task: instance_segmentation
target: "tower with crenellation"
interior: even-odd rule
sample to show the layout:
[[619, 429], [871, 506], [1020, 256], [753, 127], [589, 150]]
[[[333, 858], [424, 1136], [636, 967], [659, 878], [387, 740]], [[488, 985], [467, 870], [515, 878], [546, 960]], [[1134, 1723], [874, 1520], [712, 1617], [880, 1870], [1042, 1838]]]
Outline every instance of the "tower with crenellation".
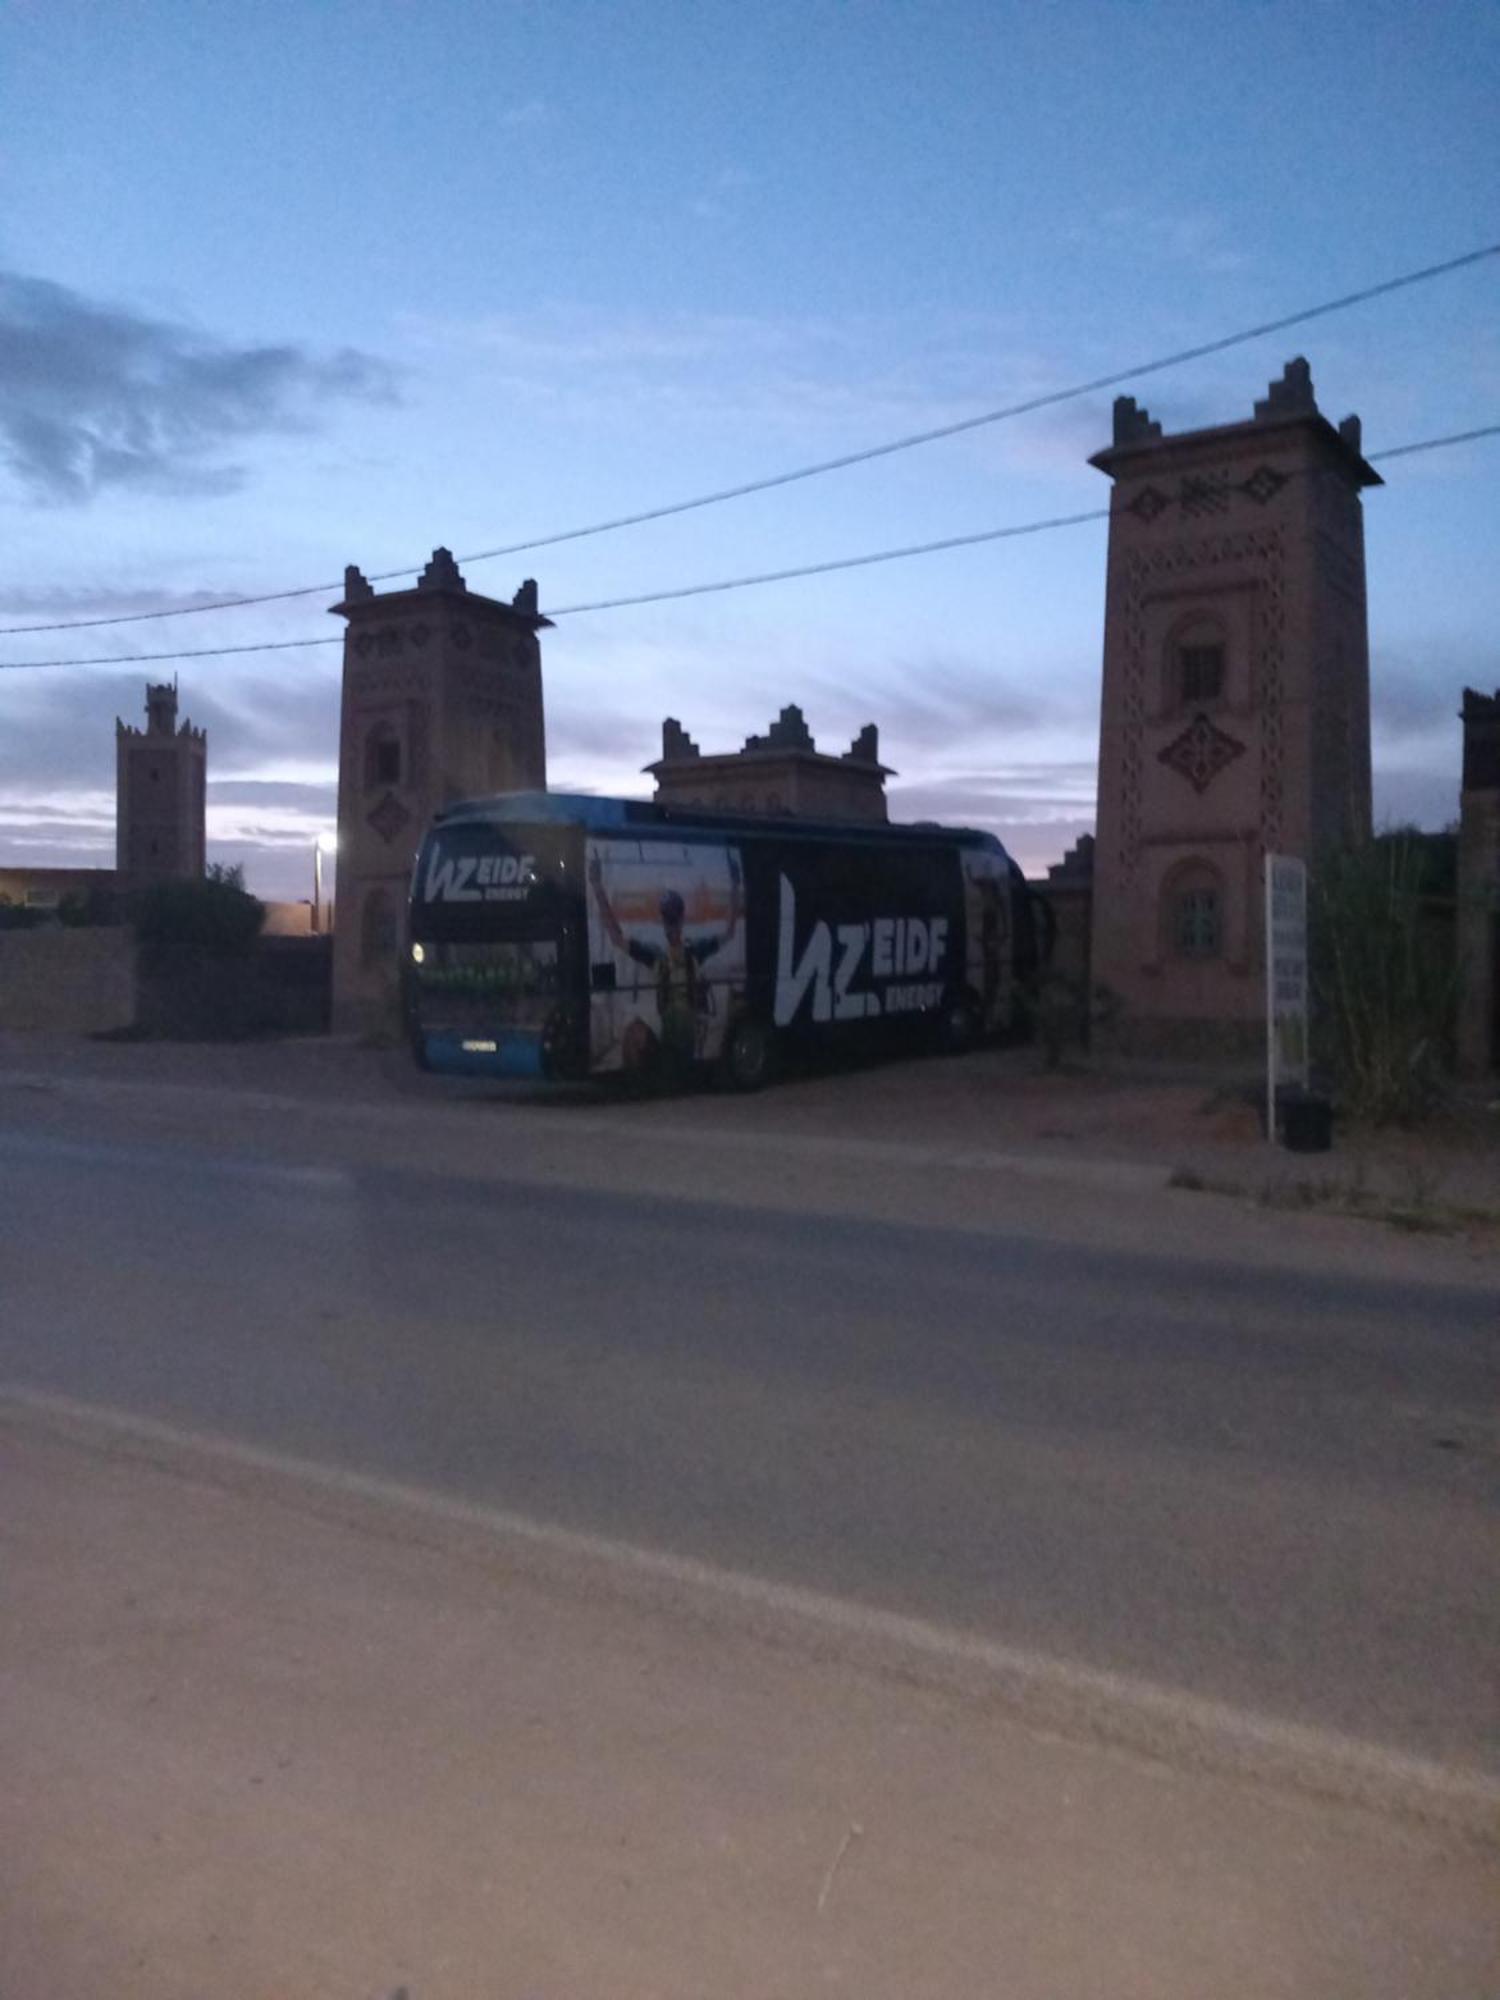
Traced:
[[435, 812], [460, 798], [546, 787], [546, 755], [539, 633], [552, 623], [538, 611], [536, 582], [527, 580], [509, 603], [470, 592], [449, 550], [438, 548], [413, 588], [377, 593], [356, 567], [346, 568], [343, 600], [332, 611], [346, 621], [340, 730], [333, 1019], [335, 1032], [386, 1035], [398, 1024], [400, 931], [415, 852]]
[[1363, 455], [1358, 417], [1333, 425], [1318, 409], [1306, 360], [1291, 361], [1248, 420], [1170, 435], [1128, 396], [1115, 401], [1112, 444], [1089, 461], [1112, 480], [1107, 576], [1090, 977], [1107, 992], [1119, 1040], [1139, 1052], [1214, 1053], [1256, 1049], [1264, 1036], [1263, 858], [1268, 851], [1313, 859], [1321, 849], [1371, 832], [1369, 663], [1361, 490], [1382, 483]]
[[145, 729], [117, 720], [116, 882], [123, 891], [137, 890], [159, 881], [202, 878], [206, 863], [206, 732], [187, 721], [177, 723], [178, 689], [174, 683], [147, 686]]

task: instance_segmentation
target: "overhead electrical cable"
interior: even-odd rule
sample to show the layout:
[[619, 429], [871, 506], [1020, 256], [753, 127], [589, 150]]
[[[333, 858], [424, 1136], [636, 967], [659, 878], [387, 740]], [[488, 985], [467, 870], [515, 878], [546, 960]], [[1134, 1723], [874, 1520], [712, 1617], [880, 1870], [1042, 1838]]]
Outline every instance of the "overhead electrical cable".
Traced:
[[[1420, 268], [1254, 326], [1080, 383], [784, 472], [584, 526], [457, 556], [457, 562], [469, 565], [606, 534], [736, 500], [842, 470], [1034, 412], [1189, 363], [1435, 279], [1500, 255], [1499, 242]], [[342, 590], [342, 580], [125, 614], [0, 627], [0, 637], [131, 623], [280, 602]], [[420, 565], [371, 573], [367, 582], [384, 582], [416, 574]]]
[[[1110, 509], [1102, 508], [789, 568], [756, 573], [622, 597], [547, 608], [545, 615], [552, 619], [652, 604], [866, 567], [1109, 519]], [[152, 653], [11, 662], [0, 662], [0, 672], [108, 665], [141, 665], [182, 660], [291, 650], [343, 643], [343, 633], [308, 638]], [[1500, 423], [1364, 454], [1369, 462], [1407, 456], [1500, 435]]]

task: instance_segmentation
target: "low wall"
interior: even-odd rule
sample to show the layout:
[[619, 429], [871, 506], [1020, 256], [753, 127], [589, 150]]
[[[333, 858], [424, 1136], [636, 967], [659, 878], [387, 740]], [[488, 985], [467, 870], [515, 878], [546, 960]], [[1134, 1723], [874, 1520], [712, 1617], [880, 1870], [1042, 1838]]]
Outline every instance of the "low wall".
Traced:
[[258, 1035], [327, 1033], [329, 1022], [331, 940], [325, 937], [262, 937], [246, 958], [222, 960], [186, 955], [172, 957], [140, 978], [138, 1023], [144, 1033], [168, 1039], [197, 1040], [233, 1040]]
[[0, 1028], [20, 1031], [49, 1030], [65, 1033], [92, 1034], [133, 1026], [136, 1016], [135, 943], [132, 931], [124, 927], [46, 928], [0, 931]]

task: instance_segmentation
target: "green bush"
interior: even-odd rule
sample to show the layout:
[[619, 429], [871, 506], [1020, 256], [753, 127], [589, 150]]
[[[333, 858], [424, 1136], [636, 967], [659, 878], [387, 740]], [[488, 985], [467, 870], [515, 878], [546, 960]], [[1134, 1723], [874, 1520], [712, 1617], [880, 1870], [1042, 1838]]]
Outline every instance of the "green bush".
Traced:
[[1442, 1095], [1450, 1066], [1458, 966], [1432, 916], [1434, 892], [1442, 880], [1444, 860], [1429, 836], [1401, 828], [1366, 843], [1325, 854], [1310, 872], [1310, 931], [1316, 1055], [1332, 1075], [1344, 1110], [1375, 1123], [1413, 1123], [1432, 1109]]
[[194, 959], [229, 960], [248, 958], [254, 948], [265, 917], [264, 905], [244, 889], [241, 869], [213, 865], [203, 879], [161, 882], [141, 892], [135, 904], [134, 919], [143, 962], [149, 972]]

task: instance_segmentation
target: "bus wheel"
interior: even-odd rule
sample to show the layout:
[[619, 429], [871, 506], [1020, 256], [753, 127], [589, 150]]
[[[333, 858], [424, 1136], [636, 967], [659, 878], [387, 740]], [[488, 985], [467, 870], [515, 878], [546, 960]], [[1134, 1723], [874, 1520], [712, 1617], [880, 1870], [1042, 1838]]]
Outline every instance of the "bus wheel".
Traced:
[[945, 1054], [960, 1055], [972, 1050], [980, 1040], [981, 1020], [979, 1010], [971, 996], [967, 994], [954, 995], [947, 1001], [940, 1016], [938, 1038], [940, 1050]]
[[740, 1014], [731, 1025], [725, 1042], [721, 1064], [723, 1075], [733, 1089], [747, 1093], [759, 1090], [771, 1080], [775, 1067], [775, 1043], [771, 1031], [753, 1014]]

